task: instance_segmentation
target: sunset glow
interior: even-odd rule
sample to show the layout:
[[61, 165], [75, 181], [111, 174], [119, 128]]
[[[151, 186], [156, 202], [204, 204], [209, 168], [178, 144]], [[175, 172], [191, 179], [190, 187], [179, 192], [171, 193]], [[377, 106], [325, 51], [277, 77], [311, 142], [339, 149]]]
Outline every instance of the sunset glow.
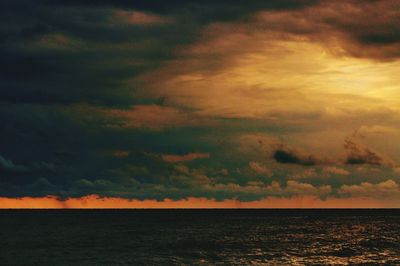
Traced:
[[175, 201], [168, 199], [162, 201], [148, 200], [138, 201], [140, 200], [130, 200], [119, 198], [110, 198], [108, 197], [102, 198], [97, 195], [89, 195], [84, 197], [61, 200], [51, 196], [39, 198], [26, 197], [20, 198], [0, 198], [0, 203], [2, 208], [9, 209], [86, 209], [144, 209], [195, 208], [205, 209], [203, 208], [219, 209], [232, 208], [236, 209], [245, 208], [341, 208], [400, 208], [398, 202], [392, 202], [376, 200], [372, 200], [364, 197], [344, 199], [331, 198], [324, 200], [311, 196], [307, 196], [286, 198], [278, 198], [270, 197], [257, 201], [243, 202], [236, 200], [232, 200], [216, 201], [211, 199], [201, 198], [191, 198]]

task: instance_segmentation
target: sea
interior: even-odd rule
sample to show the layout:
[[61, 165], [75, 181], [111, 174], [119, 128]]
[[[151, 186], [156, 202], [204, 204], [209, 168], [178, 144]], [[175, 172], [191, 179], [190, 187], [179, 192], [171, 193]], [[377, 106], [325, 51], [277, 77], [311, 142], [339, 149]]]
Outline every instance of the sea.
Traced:
[[0, 266], [17, 265], [52, 265], [193, 265], [400, 265], [400, 209], [256, 209], [206, 209], [126, 210], [117, 209], [113, 210], [0, 210]]

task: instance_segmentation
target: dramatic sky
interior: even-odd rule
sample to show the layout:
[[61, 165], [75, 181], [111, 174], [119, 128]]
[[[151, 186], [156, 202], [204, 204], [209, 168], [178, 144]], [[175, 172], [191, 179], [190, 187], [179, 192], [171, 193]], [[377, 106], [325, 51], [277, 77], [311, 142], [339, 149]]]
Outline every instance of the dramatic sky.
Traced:
[[400, 207], [400, 3], [396, 0], [314, 1], [310, 0], [228, 1], [215, 0], [181, 1], [133, 1], [2, 0], [0, 8], [0, 207], [83, 207], [307, 207]]

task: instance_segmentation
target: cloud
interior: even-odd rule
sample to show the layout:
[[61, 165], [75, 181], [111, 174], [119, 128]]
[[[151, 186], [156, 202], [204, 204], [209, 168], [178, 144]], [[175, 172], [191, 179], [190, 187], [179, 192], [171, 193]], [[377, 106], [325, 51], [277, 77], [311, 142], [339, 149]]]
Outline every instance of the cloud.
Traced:
[[364, 125], [362, 126], [356, 130], [354, 132], [352, 136], [356, 138], [364, 139], [371, 136], [379, 136], [377, 137], [385, 136], [396, 133], [397, 130], [395, 128], [387, 126], [378, 125], [366, 126]]
[[[269, 41], [256, 39], [261, 37], [244, 35], [234, 36], [229, 40], [223, 36], [216, 37], [225, 42], [220, 45], [219, 40], [209, 43], [201, 43], [204, 53], [194, 52], [184, 56], [179, 60], [170, 62], [156, 71], [142, 77], [148, 88], [142, 93], [148, 97], [157, 97], [163, 93], [169, 94], [170, 103], [197, 108], [202, 115], [230, 118], [261, 119], [271, 124], [294, 125], [301, 126], [313, 123], [329, 123], [333, 121], [342, 126], [338, 121], [351, 120], [363, 113], [363, 106], [377, 106], [384, 105], [381, 97], [372, 96], [366, 91], [374, 91], [381, 87], [380, 94], [390, 93], [389, 89], [397, 79], [393, 71], [399, 67], [395, 64], [377, 63], [356, 59], [343, 60], [339, 57], [333, 55], [315, 43], [304, 41]], [[251, 40], [263, 47], [265, 51], [256, 45], [245, 50], [240, 48]], [[384, 109], [375, 108], [368, 111], [371, 115]], [[160, 80], [153, 80], [152, 75], [160, 76]], [[234, 51], [230, 54], [226, 50], [231, 46]], [[220, 51], [216, 50], [219, 45], [223, 46]], [[214, 58], [218, 58], [218, 62], [213, 62]], [[370, 99], [377, 99], [372, 104]], [[377, 71], [370, 71], [375, 67]], [[210, 54], [217, 53], [216, 57]], [[331, 102], [332, 98], [338, 99]], [[355, 109], [359, 109], [355, 115]]]
[[10, 160], [5, 159], [5, 158], [0, 155], [0, 171], [5, 172], [17, 172], [15, 173], [21, 172], [25, 172], [28, 170], [25, 166], [21, 165], [18, 165], [14, 163]]
[[114, 21], [122, 23], [126, 23], [135, 25], [152, 26], [167, 24], [172, 22], [171, 19], [170, 19], [156, 15], [138, 11], [132, 10], [129, 11], [120, 9], [122, 10], [117, 10], [115, 11], [113, 16], [112, 17], [112, 21]]
[[254, 161], [250, 161], [252, 162], [249, 162], [249, 166], [252, 170], [258, 174], [266, 175], [267, 177], [271, 177], [273, 174], [272, 170], [270, 169], [266, 166], [259, 162]]
[[[398, 57], [376, 44], [364, 44], [353, 38], [360, 32], [368, 33], [368, 29], [376, 26], [371, 20], [381, 20], [381, 15], [369, 20], [365, 17], [376, 15], [374, 7], [387, 11], [392, 11], [392, 3], [387, 1], [383, 4], [372, 2], [345, 1], [340, 3], [333, 3], [329, 1], [319, 1], [314, 5], [308, 5], [300, 9], [266, 10], [260, 9], [244, 18], [233, 21], [216, 21], [205, 26], [202, 30], [198, 42], [188, 44], [184, 50], [178, 50], [176, 60], [169, 61], [155, 70], [141, 76], [139, 80], [147, 86], [138, 93], [147, 97], [158, 97], [163, 93], [169, 94], [171, 103], [181, 106], [196, 108], [201, 114], [226, 118], [262, 119], [272, 123], [294, 124], [301, 126], [315, 122], [328, 123], [332, 120], [355, 120], [353, 113], [365, 110], [376, 112], [383, 108], [396, 109], [399, 103], [396, 99], [387, 104], [385, 95], [393, 95], [397, 89], [399, 64], [394, 60]], [[384, 21], [377, 21], [379, 30], [386, 31]], [[374, 49], [364, 55], [355, 55], [370, 49]], [[398, 27], [388, 21], [395, 31]], [[381, 51], [381, 55], [374, 54]]]
[[334, 166], [328, 166], [323, 168], [323, 172], [325, 173], [337, 175], [341, 175], [345, 176], [350, 175], [350, 172], [342, 168]]
[[360, 143], [358, 143], [354, 140], [350, 138], [347, 138], [344, 143], [344, 147], [347, 153], [346, 158], [346, 164], [367, 164], [385, 166], [393, 166], [394, 164], [392, 160], [376, 152]]
[[231, 183], [224, 184], [220, 183], [212, 184], [206, 184], [199, 188], [207, 192], [211, 192], [215, 195], [221, 194], [226, 198], [238, 198], [244, 201], [248, 201], [252, 199], [260, 199], [267, 196], [278, 196], [289, 197], [297, 195], [315, 195], [321, 197], [323, 197], [331, 193], [332, 190], [330, 185], [325, 185], [317, 187], [307, 183], [303, 183], [291, 180], [289, 180], [284, 188], [277, 181], [273, 181], [268, 186], [261, 182], [250, 182], [246, 185], [242, 185]]
[[53, 172], [56, 170], [56, 166], [52, 163], [40, 161], [33, 162], [28, 165], [24, 165], [16, 164], [12, 161], [4, 158], [4, 157], [0, 155], [0, 172], [7, 173], [30, 173], [46, 171]]
[[321, 164], [325, 163], [326, 159], [320, 158], [315, 155], [306, 153], [306, 152], [297, 148], [286, 146], [282, 144], [278, 146], [278, 147], [273, 153], [273, 158], [278, 162], [284, 164], [297, 164], [305, 166], [309, 166]]
[[29, 48], [33, 49], [54, 50], [64, 51], [66, 52], [76, 50], [82, 48], [85, 44], [81, 41], [79, 39], [75, 39], [69, 36], [65, 35], [61, 33], [48, 33], [50, 34], [43, 35], [39, 38], [31, 43], [32, 46]]
[[[301, 10], [287, 10], [283, 12], [269, 11], [262, 12], [257, 16], [258, 26], [268, 30], [306, 36], [317, 39], [329, 45], [329, 42], [335, 39], [347, 53], [353, 56], [374, 58], [379, 59], [391, 59], [398, 58], [400, 54], [398, 50], [400, 43], [399, 26], [399, 12], [394, 1], [388, 0], [381, 1], [370, 1], [366, 2], [358, 1], [344, 1], [340, 2], [324, 1], [320, 1], [320, 4], [308, 7]], [[381, 14], [387, 14], [382, 17]], [[326, 32], [330, 33], [328, 36]]]
[[161, 156], [164, 161], [170, 163], [184, 162], [191, 161], [198, 159], [206, 159], [210, 158], [210, 154], [208, 153], [190, 153], [182, 155], [168, 154], [164, 154]]
[[348, 196], [359, 196], [385, 198], [396, 197], [400, 197], [400, 188], [398, 184], [390, 179], [380, 183], [374, 184], [368, 182], [364, 182], [358, 185], [342, 185], [338, 191], [338, 193]]
[[116, 150], [112, 152], [112, 155], [116, 157], [128, 157], [130, 153], [129, 151], [123, 150]]
[[106, 116], [110, 118], [108, 126], [119, 126], [127, 128], [141, 128], [155, 130], [161, 130], [165, 128], [178, 127], [197, 127], [209, 123], [210, 120], [198, 116], [189, 112], [181, 110], [177, 108], [157, 105], [136, 105], [129, 109], [114, 109], [110, 108], [104, 109], [97, 109]]
[[70, 7], [67, 3], [45, 3], [32, 5], [27, 0], [15, 5], [2, 2], [0, 16], [5, 18], [5, 27], [0, 30], [0, 62], [9, 66], [1, 75], [1, 86], [9, 88], [0, 92], [2, 102], [13, 103], [66, 104], [88, 103], [124, 107], [142, 101], [134, 95], [135, 87], [125, 83], [148, 68], [154, 67], [163, 61], [172, 58], [175, 46], [191, 42], [194, 38], [187, 32], [196, 31], [198, 26], [194, 24], [186, 28], [168, 18], [150, 11], [144, 11], [127, 8], [116, 8], [106, 3], [95, 5], [97, 8], [89, 8], [83, 3], [76, 3]]
[[[303, 150], [296, 147], [292, 147], [285, 144], [278, 144], [276, 148], [273, 151], [273, 159], [279, 163], [284, 164], [296, 164], [305, 166], [322, 165], [332, 165], [343, 164], [342, 159], [338, 158], [327, 158], [319, 155], [308, 153]], [[375, 151], [361, 143], [357, 142], [353, 137], [347, 137], [344, 141], [343, 147], [345, 148], [346, 153], [344, 163], [349, 165], [368, 164], [372, 165], [393, 167], [395, 164], [391, 159]], [[329, 173], [343, 175], [348, 175], [350, 172], [335, 166], [323, 168], [325, 173]]]
[[189, 173], [191, 173], [189, 168], [185, 165], [181, 164], [178, 164], [174, 166], [177, 171], [182, 174], [189, 175], [191, 174]]
[[285, 192], [293, 195], [305, 195], [303, 194], [310, 195], [321, 195], [319, 196], [327, 195], [331, 193], [332, 189], [330, 185], [324, 185], [319, 187], [315, 187], [311, 184], [298, 182], [293, 180], [289, 180], [288, 182], [287, 180], [287, 186], [285, 190]]
[[308, 169], [303, 169], [305, 170], [301, 172], [297, 172], [290, 176], [291, 178], [296, 179], [306, 179], [313, 178], [317, 177], [317, 173], [315, 169], [313, 168], [306, 168]]
[[31, 169], [34, 171], [44, 171], [55, 172], [57, 170], [57, 166], [53, 163], [49, 162], [40, 161], [38, 162], [33, 162], [31, 165]]

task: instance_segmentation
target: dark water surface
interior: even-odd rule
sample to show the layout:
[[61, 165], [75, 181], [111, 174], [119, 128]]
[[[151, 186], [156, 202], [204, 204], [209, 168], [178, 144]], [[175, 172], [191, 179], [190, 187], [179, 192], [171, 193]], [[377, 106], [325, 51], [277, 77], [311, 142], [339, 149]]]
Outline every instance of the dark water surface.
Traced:
[[346, 265], [350, 264], [369, 265], [400, 265], [400, 210], [1, 210], [0, 215], [0, 265], [167, 265]]

